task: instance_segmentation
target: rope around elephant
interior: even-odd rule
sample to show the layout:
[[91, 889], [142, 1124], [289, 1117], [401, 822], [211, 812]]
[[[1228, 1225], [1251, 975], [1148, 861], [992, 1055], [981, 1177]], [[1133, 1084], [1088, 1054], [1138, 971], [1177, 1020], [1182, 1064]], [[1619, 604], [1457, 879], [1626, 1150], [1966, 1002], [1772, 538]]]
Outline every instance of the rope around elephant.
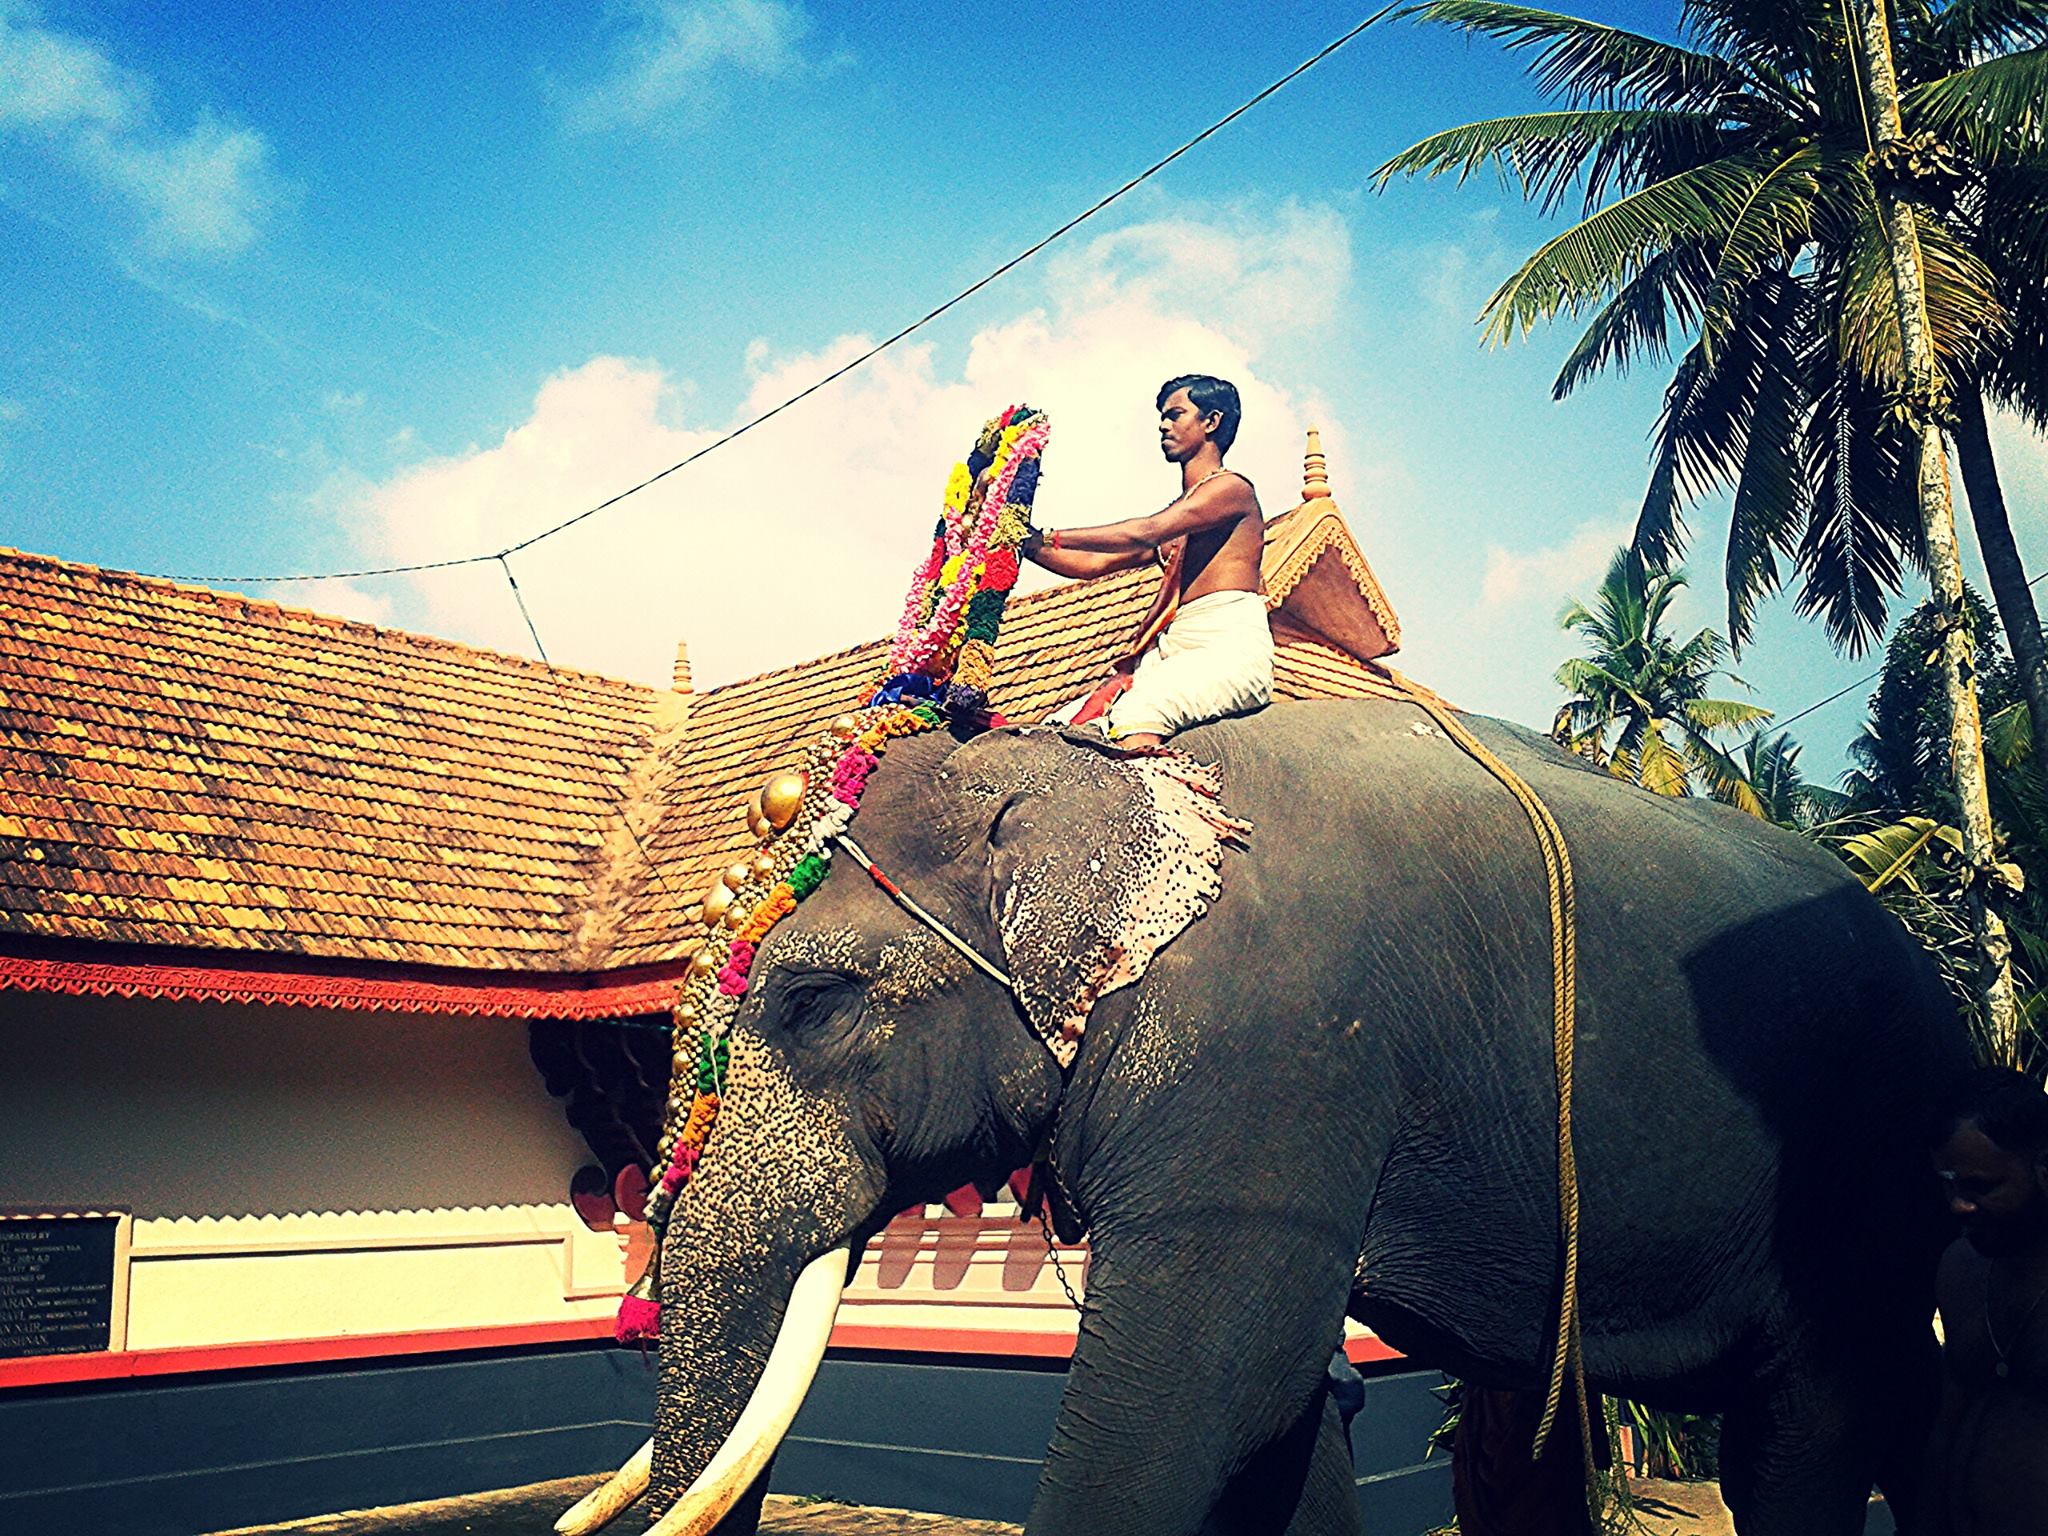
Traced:
[[1557, 1334], [1543, 1412], [1535, 1435], [1532, 1457], [1540, 1457], [1555, 1424], [1567, 1376], [1573, 1379], [1589, 1495], [1595, 1481], [1578, 1292], [1580, 1211], [1573, 1125], [1576, 1027], [1576, 897], [1568, 848], [1557, 822], [1537, 793], [1437, 700], [1401, 674], [1393, 673], [1394, 680], [1452, 741], [1507, 789], [1523, 810], [1539, 845], [1545, 868], [1552, 942], [1553, 1004], [1553, 1054], [1558, 1104], [1557, 1127], [1559, 1221], [1565, 1249]]

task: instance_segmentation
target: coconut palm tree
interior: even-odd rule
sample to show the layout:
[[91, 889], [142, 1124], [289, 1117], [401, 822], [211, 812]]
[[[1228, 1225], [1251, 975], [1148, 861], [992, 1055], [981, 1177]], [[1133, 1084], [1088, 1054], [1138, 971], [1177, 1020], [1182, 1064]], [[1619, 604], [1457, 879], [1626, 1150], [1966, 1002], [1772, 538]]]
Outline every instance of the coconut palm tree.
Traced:
[[1719, 666], [1728, 653], [1724, 640], [1709, 628], [1679, 644], [1662, 627], [1669, 605], [1686, 583], [1684, 573], [1655, 570], [1627, 546], [1616, 552], [1591, 606], [1574, 599], [1559, 618], [1561, 627], [1578, 635], [1588, 653], [1565, 661], [1554, 676], [1569, 696], [1559, 710], [1553, 734], [1560, 742], [1614, 773], [1656, 793], [1679, 796], [1703, 791], [1761, 817], [1765, 808], [1738, 760], [1714, 738], [1723, 732], [1768, 721], [1770, 711], [1744, 702], [1707, 697], [1717, 677], [1747, 687]]
[[1797, 762], [1803, 749], [1787, 732], [1768, 733], [1760, 730], [1750, 734], [1735, 757], [1740, 771], [1756, 796], [1764, 819], [1797, 831], [1810, 831], [1841, 812], [1845, 802], [1844, 795], [1807, 781]]
[[[1468, 176], [1492, 164], [1548, 212], [1578, 200], [1586, 215], [1533, 254], [1490, 298], [1480, 318], [1489, 341], [1504, 343], [1559, 315], [1591, 316], [1553, 385], [1559, 399], [1601, 370], [1680, 356], [1668, 389], [1635, 542], [1654, 564], [1683, 555], [1686, 509], [1710, 493], [1735, 492], [1726, 556], [1729, 637], [1736, 650], [1749, 639], [1755, 603], [1780, 585], [1784, 560], [1800, 571], [1799, 605], [1851, 651], [1875, 642], [1920, 542], [1910, 497], [1912, 440], [1894, 410], [1905, 374], [1866, 105], [1842, 0], [1685, 0], [1679, 44], [1500, 0], [1433, 0], [1405, 12], [1528, 52], [1535, 83], [1563, 107], [1463, 125], [1425, 138], [1375, 171], [1379, 186], [1399, 174]], [[2040, 103], [2048, 89], [2048, 0], [1958, 0], [1939, 6], [1909, 1], [1900, 14], [1902, 103], [1912, 154], [1897, 163], [1944, 199], [1922, 219], [1931, 339], [1952, 399], [1989, 397], [2048, 423], [2048, 152]], [[1986, 485], [1971, 484], [1973, 510], [1995, 521], [1982, 542], [2011, 547], [1988, 445], [1964, 430]], [[2008, 629], [2040, 640], [2029, 602], [1995, 589]]]
[[[1410, 12], [1532, 52], [1536, 82], [1567, 109], [1476, 123], [1433, 136], [1391, 160], [1377, 174], [1459, 174], [1493, 163], [1548, 208], [1580, 196], [1587, 216], [1540, 248], [1490, 299], [1481, 320], [1500, 342], [1562, 313], [1593, 315], [1555, 385], [1560, 396], [1601, 367], [1669, 356], [1673, 330], [1691, 337], [1669, 385], [1635, 545], [1652, 564], [1668, 565], [1684, 548], [1686, 507], [1709, 492], [1734, 491], [1725, 567], [1731, 642], [1740, 648], [1758, 598], [1779, 586], [1781, 558], [1801, 570], [1800, 604], [1852, 651], [1877, 638], [1908, 561], [1920, 562], [1951, 612], [1961, 593], [1940, 426], [1957, 399], [1988, 386], [2038, 414], [2048, 382], [2024, 365], [2048, 275], [2048, 222], [2038, 198], [2048, 154], [2041, 103], [2048, 90], [2048, 0], [1906, 0], [1897, 57], [1876, 1], [1685, 0], [1678, 44], [1496, 0], [1431, 0]], [[1986, 892], [1996, 867], [1977, 709], [1959, 625], [1942, 631], [1955, 772], [1986, 1007], [2004, 1028], [2013, 1014], [2007, 940]], [[2048, 663], [2024, 579], [2004, 570], [1994, 588], [2034, 689], [2035, 729], [2048, 728]], [[1987, 548], [2011, 543], [1997, 496], [1974, 497]], [[2003, 354], [2018, 315], [2020, 368]]]

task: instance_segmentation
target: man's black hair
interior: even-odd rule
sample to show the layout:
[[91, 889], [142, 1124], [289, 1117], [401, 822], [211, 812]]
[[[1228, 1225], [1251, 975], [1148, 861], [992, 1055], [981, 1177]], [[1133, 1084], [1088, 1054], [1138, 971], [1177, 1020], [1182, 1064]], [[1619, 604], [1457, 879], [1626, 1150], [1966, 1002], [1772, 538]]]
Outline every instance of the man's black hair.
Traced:
[[1942, 1103], [1936, 1139], [1945, 1140], [1963, 1123], [1974, 1123], [1991, 1141], [2008, 1153], [2030, 1157], [2048, 1156], [2048, 1093], [2016, 1069], [1999, 1066], [1978, 1067], [1962, 1077]]
[[1235, 439], [1242, 416], [1242, 409], [1238, 389], [1228, 381], [1213, 376], [1197, 374], [1174, 377], [1160, 387], [1154, 406], [1162, 411], [1168, 399], [1177, 391], [1185, 388], [1193, 405], [1200, 415], [1218, 414], [1222, 419], [1212, 435], [1220, 453], [1227, 453]]

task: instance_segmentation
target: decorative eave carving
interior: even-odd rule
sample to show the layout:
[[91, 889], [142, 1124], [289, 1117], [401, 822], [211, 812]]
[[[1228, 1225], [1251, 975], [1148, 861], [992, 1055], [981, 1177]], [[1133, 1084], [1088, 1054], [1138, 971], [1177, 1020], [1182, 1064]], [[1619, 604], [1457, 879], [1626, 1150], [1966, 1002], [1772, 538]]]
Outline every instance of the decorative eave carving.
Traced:
[[1303, 498], [1299, 506], [1267, 523], [1264, 567], [1268, 604], [1277, 625], [1307, 630], [1361, 661], [1370, 662], [1399, 650], [1400, 626], [1391, 604], [1356, 543], [1330, 491], [1319, 429], [1309, 428], [1305, 458]]

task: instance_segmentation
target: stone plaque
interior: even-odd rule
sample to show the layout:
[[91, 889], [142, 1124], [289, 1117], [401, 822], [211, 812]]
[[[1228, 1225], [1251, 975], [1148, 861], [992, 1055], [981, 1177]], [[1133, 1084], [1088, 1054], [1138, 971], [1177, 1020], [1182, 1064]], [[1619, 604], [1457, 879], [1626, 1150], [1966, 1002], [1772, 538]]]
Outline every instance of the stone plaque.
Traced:
[[33, 1216], [0, 1216], [0, 1358], [103, 1351], [112, 1347], [120, 1215]]

